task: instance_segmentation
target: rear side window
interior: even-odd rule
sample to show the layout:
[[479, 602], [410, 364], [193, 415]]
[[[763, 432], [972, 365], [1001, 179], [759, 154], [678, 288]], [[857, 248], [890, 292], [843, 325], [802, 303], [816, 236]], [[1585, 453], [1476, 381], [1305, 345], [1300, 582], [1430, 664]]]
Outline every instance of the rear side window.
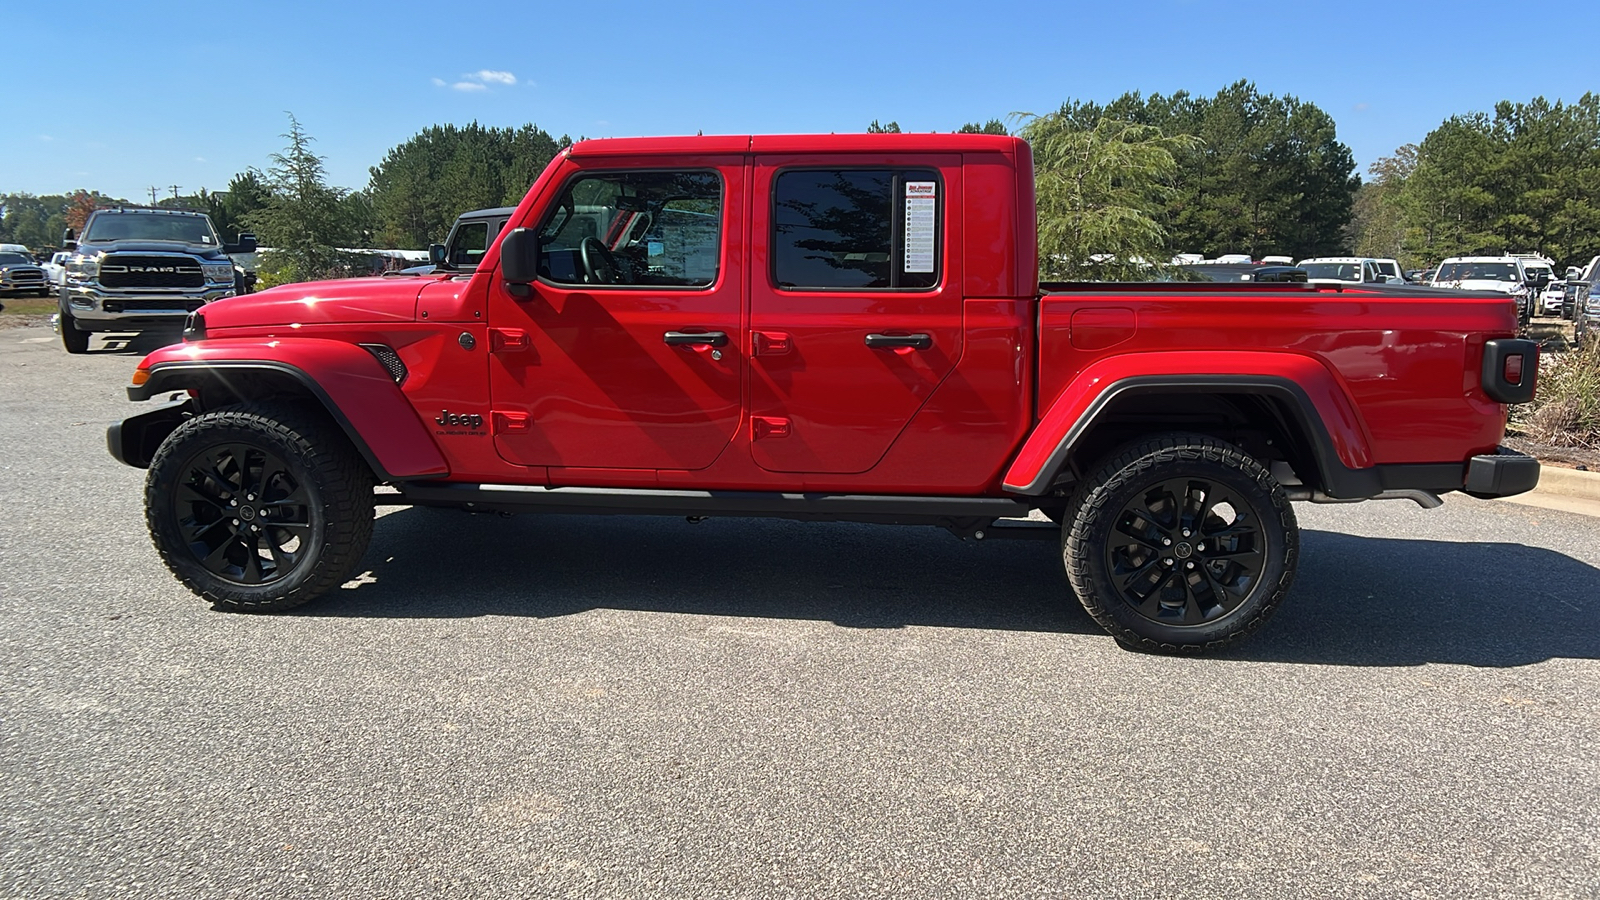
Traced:
[[927, 290], [936, 286], [940, 281], [943, 183], [933, 170], [833, 169], [780, 172], [774, 183], [772, 251], [774, 281], [785, 289], [860, 290], [867, 289]]

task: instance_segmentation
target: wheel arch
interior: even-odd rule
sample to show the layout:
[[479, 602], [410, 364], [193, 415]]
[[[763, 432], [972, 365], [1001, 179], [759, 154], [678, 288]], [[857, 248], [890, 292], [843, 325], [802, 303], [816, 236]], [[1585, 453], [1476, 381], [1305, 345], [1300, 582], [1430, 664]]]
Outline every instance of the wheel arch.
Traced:
[[[140, 367], [148, 373], [145, 383], [128, 388], [130, 399], [141, 400], [166, 392], [179, 391], [190, 393], [196, 410], [263, 399], [298, 399], [318, 405], [340, 429], [380, 481], [423, 479], [448, 475], [448, 464], [414, 409], [377, 360], [363, 348], [340, 343], [349, 353], [317, 348], [317, 360], [217, 358], [213, 346], [209, 358], [159, 358], [163, 351], [152, 354]], [[163, 431], [159, 428], [143, 428], [141, 441], [163, 440], [175, 425]], [[130, 457], [139, 456], [124, 444], [124, 453]], [[164, 348], [179, 351], [202, 344]]]
[[1288, 374], [1136, 374], [1102, 382], [1086, 371], [1049, 409], [1003, 479], [1006, 490], [1039, 497], [1063, 481], [1072, 480], [1114, 447], [1151, 433], [1178, 430], [1197, 431], [1237, 443], [1268, 460], [1284, 460], [1304, 483], [1336, 498], [1374, 497], [1384, 489], [1377, 469], [1372, 466], [1366, 438], [1348, 398], [1320, 364], [1306, 360], [1314, 369], [1304, 372], [1315, 377], [1310, 389]]

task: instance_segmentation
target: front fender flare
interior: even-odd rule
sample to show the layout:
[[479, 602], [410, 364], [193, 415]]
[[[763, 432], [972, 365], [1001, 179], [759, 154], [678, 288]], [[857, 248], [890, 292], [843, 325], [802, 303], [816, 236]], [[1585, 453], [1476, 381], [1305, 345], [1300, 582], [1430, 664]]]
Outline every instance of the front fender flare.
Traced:
[[218, 385], [246, 397], [245, 390], [230, 388], [246, 382], [250, 373], [267, 373], [290, 380], [317, 399], [382, 481], [434, 478], [449, 475], [449, 465], [408, 399], [374, 356], [358, 346], [338, 341], [314, 339], [222, 340], [175, 345], [150, 353], [139, 367], [149, 372], [145, 384], [128, 387], [129, 399], [142, 400], [164, 392]]
[[1138, 392], [1262, 394], [1284, 401], [1312, 446], [1326, 493], [1343, 498], [1374, 496], [1384, 489], [1371, 454], [1365, 427], [1343, 386], [1324, 364], [1303, 354], [1269, 352], [1194, 352], [1127, 354], [1103, 359], [1086, 368], [1060, 393], [1027, 440], [1003, 479], [1005, 490], [1036, 497], [1047, 493], [1078, 442], [1117, 396]]

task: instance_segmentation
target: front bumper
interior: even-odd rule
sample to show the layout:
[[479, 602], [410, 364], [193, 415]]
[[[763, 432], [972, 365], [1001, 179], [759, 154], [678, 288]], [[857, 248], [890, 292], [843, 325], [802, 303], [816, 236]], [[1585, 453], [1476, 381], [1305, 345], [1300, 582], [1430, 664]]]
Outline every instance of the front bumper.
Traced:
[[68, 284], [63, 288], [66, 306], [80, 331], [126, 331], [154, 325], [182, 325], [189, 313], [210, 302], [235, 296], [233, 287], [212, 286], [191, 291], [120, 291], [103, 289], [92, 285]]
[[1465, 484], [1461, 490], [1471, 496], [1488, 499], [1518, 495], [1534, 489], [1539, 481], [1540, 467], [1537, 459], [1505, 447], [1500, 447], [1497, 453], [1474, 456], [1468, 463]]

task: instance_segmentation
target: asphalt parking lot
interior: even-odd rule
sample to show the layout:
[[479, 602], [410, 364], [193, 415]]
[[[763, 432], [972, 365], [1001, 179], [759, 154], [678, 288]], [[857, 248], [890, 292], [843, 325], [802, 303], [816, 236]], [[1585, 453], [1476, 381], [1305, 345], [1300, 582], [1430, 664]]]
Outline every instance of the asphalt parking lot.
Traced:
[[142, 525], [142, 473], [116, 464], [104, 451], [104, 424], [137, 408], [122, 393], [139, 355], [116, 346], [69, 358], [46, 328], [0, 329], [0, 897], [1166, 897], [1596, 897], [1600, 879], [1600, 518], [1459, 497], [1430, 512], [1402, 502], [1296, 508], [1306, 535], [1297, 587], [1268, 630], [1227, 656], [1178, 660], [1123, 652], [1072, 603], [1050, 544], [962, 542], [936, 530], [738, 520], [494, 517], [401, 508], [381, 517], [359, 582], [292, 615], [246, 616], [211, 612], [161, 568]]

